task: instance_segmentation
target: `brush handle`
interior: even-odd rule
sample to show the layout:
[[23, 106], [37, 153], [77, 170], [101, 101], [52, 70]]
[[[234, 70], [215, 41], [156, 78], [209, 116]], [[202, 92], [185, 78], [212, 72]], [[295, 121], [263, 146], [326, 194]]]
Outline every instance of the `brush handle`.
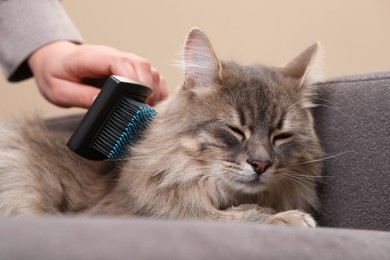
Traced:
[[110, 76], [105, 83], [92, 105], [83, 118], [67, 144], [68, 147], [77, 154], [87, 159], [94, 160], [102, 160], [107, 159], [107, 156], [96, 150], [92, 146], [97, 135], [102, 129], [115, 111], [119, 101], [124, 97], [130, 98], [139, 102], [145, 103], [147, 99], [151, 94], [153, 90], [139, 82], [118, 76]]

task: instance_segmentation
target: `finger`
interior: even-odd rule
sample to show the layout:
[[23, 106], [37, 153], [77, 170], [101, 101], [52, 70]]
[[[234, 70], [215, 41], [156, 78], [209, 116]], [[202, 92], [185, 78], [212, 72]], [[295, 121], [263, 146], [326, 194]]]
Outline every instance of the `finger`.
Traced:
[[133, 66], [128, 60], [123, 59], [119, 59], [113, 63], [110, 68], [110, 75], [116, 75], [139, 81], [140, 81], [136, 71]]
[[153, 80], [152, 71], [150, 63], [146, 60], [142, 58], [138, 57], [137, 57], [132, 60], [131, 59], [132, 65], [137, 75], [137, 80], [145, 84], [150, 87], [154, 86], [153, 85]]
[[153, 88], [153, 92], [151, 96], [149, 98], [147, 102], [150, 105], [154, 105], [159, 101], [160, 97], [160, 86], [159, 88], [160, 80], [160, 76], [156, 69], [152, 68], [151, 74], [152, 72], [153, 85], [150, 86]]
[[[165, 81], [157, 71], [156, 69], [152, 68], [148, 61], [136, 55], [119, 51], [110, 47], [89, 45], [79, 46], [81, 47], [77, 51], [70, 53], [71, 57], [64, 59], [65, 65], [64, 65], [70, 78], [75, 82], [81, 82], [83, 78], [99, 78], [108, 76], [113, 74], [140, 81], [154, 89], [153, 96], [149, 99], [150, 103], [154, 104], [167, 97], [168, 93], [165, 83]], [[79, 104], [76, 106], [89, 107], [90, 102], [80, 101], [72, 101], [73, 104]], [[65, 78], [63, 77], [58, 75], [58, 78]], [[59, 102], [64, 104], [64, 101]]]
[[129, 59], [115, 49], [99, 46], [83, 45], [85, 46], [80, 46], [78, 50], [69, 54], [69, 57], [63, 58], [64, 65], [63, 67], [67, 69], [66, 73], [76, 81], [87, 77], [94, 78], [109, 76], [113, 74], [133, 79], [137, 79], [137, 74]]
[[73, 56], [63, 61], [68, 63], [64, 67], [69, 68], [69, 75], [76, 81], [80, 81], [80, 79], [88, 77], [97, 78], [112, 75], [118, 75], [139, 81], [149, 86], [153, 85], [153, 82], [150, 63], [146, 60], [136, 55], [119, 51], [115, 49], [103, 46], [86, 45], [81, 47], [76, 52], [69, 54]]
[[50, 94], [46, 96], [51, 102], [57, 105], [64, 107], [71, 107], [90, 108], [93, 102], [100, 91], [100, 89], [86, 85], [78, 83], [71, 82], [66, 80], [58, 79], [56, 83], [56, 87], [51, 89]]
[[168, 96], [169, 95], [168, 90], [165, 79], [162, 75], [159, 75], [160, 79], [159, 80], [159, 84], [160, 94], [159, 101], [165, 100]]

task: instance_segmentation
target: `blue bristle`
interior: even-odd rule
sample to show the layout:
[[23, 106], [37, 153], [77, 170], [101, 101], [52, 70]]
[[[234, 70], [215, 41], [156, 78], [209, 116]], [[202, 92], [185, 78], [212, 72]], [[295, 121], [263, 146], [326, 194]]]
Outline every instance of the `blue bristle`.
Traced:
[[157, 114], [157, 111], [143, 103], [132, 100], [129, 98], [123, 98], [117, 107], [115, 112], [112, 114], [110, 119], [98, 135], [95, 140], [93, 147], [104, 154], [110, 159], [114, 159], [123, 158], [126, 154], [128, 146], [133, 145], [140, 137], [142, 133], [149, 125]]
[[127, 146], [132, 144], [137, 141], [141, 134], [152, 120], [157, 113], [155, 110], [149, 107], [141, 107], [133, 117], [126, 128], [109, 153], [107, 158], [120, 158], [125, 156]]

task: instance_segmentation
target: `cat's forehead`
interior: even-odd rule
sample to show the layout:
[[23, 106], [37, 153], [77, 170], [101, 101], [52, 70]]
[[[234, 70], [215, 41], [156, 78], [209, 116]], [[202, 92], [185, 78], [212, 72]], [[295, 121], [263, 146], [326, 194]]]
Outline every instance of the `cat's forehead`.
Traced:
[[221, 84], [237, 91], [250, 91], [255, 93], [268, 92], [278, 92], [282, 88], [285, 83], [285, 80], [283, 76], [277, 69], [259, 64], [241, 65], [234, 62], [223, 62], [222, 70], [221, 75]]
[[234, 96], [235, 102], [240, 102], [240, 106], [253, 106], [256, 104], [263, 104], [267, 106], [271, 105], [276, 102], [280, 102], [280, 106], [289, 102], [286, 97], [295, 95], [290, 90], [288, 86], [289, 82], [277, 69], [259, 64], [242, 65], [232, 62], [224, 62], [219, 84], [224, 87], [224, 91], [226, 95]]
[[277, 69], [259, 64], [242, 65], [232, 62], [224, 62], [220, 83], [223, 87], [224, 96], [230, 96], [231, 106], [229, 113], [242, 123], [249, 124], [255, 124], [262, 123], [269, 124], [281, 117], [284, 111], [296, 101], [294, 95], [288, 87], [289, 82]]

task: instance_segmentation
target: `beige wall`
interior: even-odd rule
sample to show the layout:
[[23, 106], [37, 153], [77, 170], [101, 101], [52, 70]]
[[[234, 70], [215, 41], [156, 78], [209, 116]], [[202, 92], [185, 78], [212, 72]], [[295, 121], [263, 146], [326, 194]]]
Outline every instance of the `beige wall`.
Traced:
[[[62, 0], [64, 7], [85, 38], [88, 43], [109, 45], [128, 52], [133, 52], [145, 57], [165, 75], [171, 91], [181, 82], [181, 72], [170, 64], [176, 60], [186, 34], [192, 26], [199, 26], [209, 35], [220, 57], [239, 61], [244, 63], [259, 62], [275, 65], [282, 65], [312, 42], [319, 40], [326, 50], [326, 73], [328, 77], [390, 70], [390, 0], [351, 0], [347, 1], [331, 0], [324, 1], [314, 0], [288, 1], [242, 0], [238, 1], [216, 0], [144, 0], [140, 1], [118, 0], [107, 1], [97, 0]], [[63, 109], [55, 107], [44, 100], [37, 91], [33, 79], [17, 84], [9, 84], [0, 76], [0, 118], [5, 118], [38, 112], [46, 117], [81, 111], [76, 109]]]

